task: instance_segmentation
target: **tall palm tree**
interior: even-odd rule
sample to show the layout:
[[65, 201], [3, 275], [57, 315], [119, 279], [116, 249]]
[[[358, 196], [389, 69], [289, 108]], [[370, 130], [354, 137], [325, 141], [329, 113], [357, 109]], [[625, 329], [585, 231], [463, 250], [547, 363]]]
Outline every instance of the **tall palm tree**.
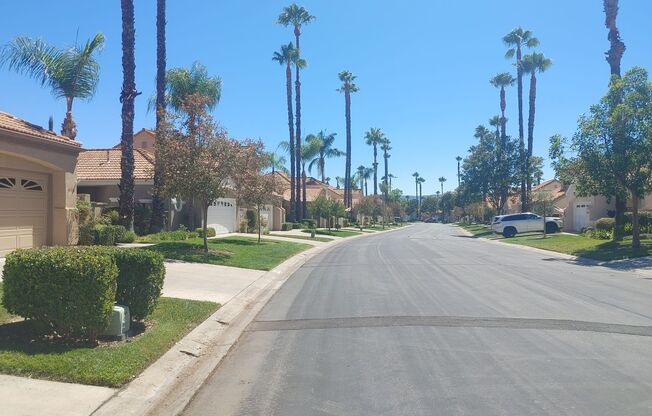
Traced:
[[372, 128], [365, 133], [365, 143], [373, 147], [373, 165], [372, 163], [374, 186], [374, 195], [377, 195], [378, 188], [377, 175], [377, 170], [378, 165], [377, 160], [377, 147], [384, 142], [385, 136], [379, 128]]
[[345, 180], [345, 178], [340, 176], [337, 176], [335, 177], [336, 181], [336, 188], [339, 189], [340, 189], [340, 184], [343, 184]]
[[422, 202], [422, 184], [426, 181], [425, 178], [421, 177], [420, 176], [417, 180], [419, 187], [419, 204], [418, 204], [421, 210]]
[[342, 86], [337, 90], [344, 93], [345, 97], [345, 109], [346, 131], [346, 151], [344, 193], [344, 204], [346, 208], [352, 208], [352, 191], [350, 186], [351, 178], [351, 99], [350, 94], [359, 91], [358, 87], [354, 82], [356, 78], [349, 70], [343, 70], [338, 74], [339, 80], [342, 82]]
[[461, 175], [460, 164], [463, 159], [461, 156], [457, 156], [456, 158], [457, 164], [457, 170], [458, 186], [458, 190], [461, 186]]
[[[278, 17], [277, 23], [286, 26], [293, 25], [296, 44], [296, 58], [294, 62], [295, 66], [295, 100], [296, 106], [295, 121], [296, 125], [295, 138], [296, 142], [295, 149], [295, 160], [297, 175], [300, 169], [302, 156], [301, 153], [302, 149], [301, 120], [301, 94], [300, 71], [305, 65], [305, 61], [299, 59], [301, 27], [309, 23], [315, 19], [306, 9], [293, 3], [291, 5], [284, 8]], [[302, 213], [304, 204], [301, 201], [301, 195], [297, 186], [296, 199], [297, 211]]]
[[383, 178], [384, 184], [385, 194], [384, 196], [386, 200], [387, 196], [387, 192], [390, 190], [391, 186], [388, 187], [388, 179], [391, 183], [391, 177], [388, 172], [388, 160], [390, 157], [389, 151], [392, 149], [390, 145], [390, 140], [385, 137], [381, 146], [381, 150], [383, 151], [384, 167], [384, 180]]
[[[621, 60], [626, 48], [625, 43], [621, 40], [619, 31], [616, 23], [618, 12], [618, 0], [603, 0], [603, 6], [605, 14], [605, 26], [609, 29], [608, 36], [610, 47], [606, 54], [606, 59], [609, 64], [612, 80], [614, 76], [621, 77]], [[621, 193], [617, 192], [614, 199], [615, 209], [615, 223], [613, 239], [619, 241], [623, 239], [624, 235], [624, 216], [626, 209], [627, 201], [627, 197]], [[625, 157], [622, 153], [620, 157]]]
[[120, 193], [119, 202], [119, 213], [127, 229], [133, 231], [134, 211], [134, 191], [135, 187], [134, 176], [133, 134], [134, 114], [134, 105], [135, 97], [140, 94], [136, 89], [135, 80], [135, 34], [134, 5], [133, 0], [121, 0], [122, 20], [122, 50], [123, 84], [120, 99], [122, 106], [121, 161], [121, 178], [119, 184]]
[[500, 132], [501, 148], [503, 152], [506, 145], [506, 120], [505, 116], [506, 104], [506, 99], [505, 88], [513, 85], [515, 81], [513, 77], [510, 73], [504, 72], [505, 73], [500, 73], [491, 78], [490, 83], [495, 87], [499, 89], [501, 115], [500, 120]]
[[292, 86], [291, 65], [297, 54], [297, 52], [291, 41], [288, 45], [282, 45], [280, 51], [274, 52], [272, 60], [277, 61], [281, 66], [285, 65], [287, 109], [288, 118], [289, 140], [290, 166], [290, 187], [291, 191], [290, 196], [289, 222], [295, 222], [297, 215], [296, 197], [298, 187], [296, 179], [299, 170], [296, 164], [295, 139], [293, 108], [292, 103]]
[[530, 74], [529, 104], [528, 125], [528, 136], [526, 162], [526, 169], [527, 175], [526, 180], [527, 194], [529, 199], [531, 193], [532, 183], [531, 161], [533, 154], [533, 138], [535, 115], [536, 87], [537, 79], [535, 74], [544, 72], [552, 65], [552, 61], [544, 56], [543, 53], [535, 53], [524, 56], [521, 63], [523, 73]]
[[278, 154], [278, 146], [277, 151], [270, 152], [267, 154], [268, 164], [272, 174], [276, 172], [276, 171], [280, 171], [288, 175], [288, 170], [285, 166], [287, 162], [285, 156]]
[[301, 164], [302, 172], [302, 189], [303, 195], [301, 205], [301, 218], [307, 218], [306, 182], [306, 178], [307, 179], [305, 170], [307, 161], [312, 159], [318, 155], [319, 151], [323, 144], [318, 136], [312, 135], [308, 135], [306, 138], [306, 142], [302, 144], [302, 153], [304, 154], [305, 158], [302, 159], [302, 166]]
[[366, 166], [364, 173], [363, 178], [364, 176], [364, 185], [365, 195], [369, 195], [367, 186], [368, 182], [368, 181], [372, 176], [374, 172], [373, 168], [367, 167]]
[[[156, 32], [157, 36], [157, 62], [156, 85], [156, 142], [161, 143], [162, 127], [162, 123], [164, 119], [166, 106], [165, 100], [166, 82], [166, 35], [165, 31], [166, 25], [166, 0], [157, 0]], [[163, 168], [158, 158], [155, 158], [154, 185], [152, 199], [152, 212], [150, 220], [149, 229], [149, 233], [157, 233], [163, 229], [165, 222], [165, 208], [161, 192], [164, 186], [163, 179]]]
[[24, 36], [18, 36], [11, 42], [3, 47], [0, 56], [0, 66], [6, 65], [8, 69], [27, 75], [40, 81], [42, 86], [48, 86], [55, 98], [66, 98], [66, 114], [62, 127], [61, 134], [74, 140], [78, 131], [72, 115], [73, 102], [75, 98], [88, 99], [93, 98], [99, 79], [99, 65], [94, 55], [102, 50], [105, 39], [102, 33], [97, 33], [93, 38], [89, 40], [81, 47], [77, 45], [69, 48], [58, 48], [47, 44], [41, 39], [34, 39]]
[[417, 218], [419, 218], [420, 209], [419, 192], [419, 180], [420, 176], [418, 172], [414, 172], [411, 176], [415, 177], [415, 198], [417, 202], [416, 213], [417, 211]]
[[391, 173], [387, 175], [382, 177], [381, 179], [386, 183], [388, 182], [388, 191], [391, 191], [392, 189], [392, 179], [398, 178]]
[[339, 157], [344, 155], [344, 152], [338, 149], [333, 147], [336, 133], [327, 134], [323, 129], [316, 135], [322, 143], [317, 156], [310, 162], [309, 169], [311, 172], [314, 165], [316, 165], [318, 175], [321, 177], [322, 182], [326, 182], [325, 171], [325, 160], [329, 158]]
[[438, 178], [438, 180], [440, 182], [441, 188], [441, 192], [442, 196], [444, 194], [443, 187], [444, 181], [445, 183], [447, 179], [445, 177], [442, 177]]
[[503, 41], [509, 48], [505, 55], [508, 60], [516, 56], [517, 80], [518, 112], [519, 122], [519, 150], [521, 178], [521, 211], [527, 211], [527, 202], [526, 180], [524, 139], [523, 114], [523, 84], [522, 80], [523, 76], [521, 65], [523, 47], [536, 47], [539, 43], [538, 39], [533, 36], [531, 31], [518, 27], [503, 37]]

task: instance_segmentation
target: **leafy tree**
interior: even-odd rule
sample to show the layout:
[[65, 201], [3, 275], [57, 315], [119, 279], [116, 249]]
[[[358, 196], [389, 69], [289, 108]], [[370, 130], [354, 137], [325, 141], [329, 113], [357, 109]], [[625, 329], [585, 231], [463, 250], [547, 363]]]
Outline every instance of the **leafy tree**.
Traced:
[[351, 172], [351, 101], [350, 94], [359, 91], [358, 87], [354, 82], [357, 77], [347, 70], [343, 70], [338, 75], [339, 79], [342, 83], [342, 86], [337, 90], [345, 94], [345, 111], [346, 133], [346, 151], [344, 193], [344, 204], [347, 209], [352, 207]]
[[[166, 35], [165, 31], [166, 25], [166, 0], [157, 0], [156, 32], [157, 42], [157, 62], [156, 85], [156, 136], [157, 142], [161, 140], [161, 125], [165, 117], [166, 105], [165, 97], [166, 87]], [[152, 200], [152, 212], [150, 217], [149, 232], [154, 233], [160, 232], [163, 228], [165, 223], [165, 208], [163, 199], [161, 194], [163, 187], [163, 167], [158, 159], [155, 158], [154, 182]]]
[[319, 149], [318, 155], [309, 163], [309, 170], [312, 171], [313, 166], [317, 166], [317, 172], [323, 182], [327, 182], [325, 175], [325, 160], [329, 158], [339, 157], [344, 155], [344, 152], [334, 147], [333, 146], [336, 134], [334, 133], [327, 134], [323, 129], [316, 136], [321, 142], [321, 146]]
[[552, 65], [552, 61], [540, 53], [535, 52], [524, 56], [521, 62], [522, 72], [530, 75], [529, 105], [528, 124], [528, 137], [527, 152], [525, 162], [526, 163], [525, 172], [527, 172], [526, 182], [527, 194], [530, 197], [532, 185], [531, 176], [532, 178], [531, 164], [531, 160], [533, 156], [533, 152], [535, 111], [536, 91], [537, 81], [536, 74], [544, 72]]
[[649, 155], [652, 150], [652, 85], [649, 81], [647, 72], [644, 68], [635, 67], [625, 73], [623, 77], [613, 76], [607, 93], [598, 104], [591, 107], [589, 114], [581, 117], [578, 123], [578, 129], [571, 142], [570, 149], [574, 154], [566, 155], [566, 144], [560, 136], [554, 136], [551, 140], [551, 157], [555, 168], [562, 171], [562, 176], [575, 178], [578, 195], [604, 195], [610, 197], [618, 196], [625, 201], [628, 194], [632, 201], [632, 225], [633, 231], [632, 246], [637, 249], [640, 245], [640, 233], [638, 207], [640, 198], [650, 191], [650, 162]]
[[517, 79], [518, 113], [519, 129], [519, 154], [521, 174], [521, 209], [523, 212], [527, 211], [527, 198], [526, 181], [525, 160], [524, 137], [523, 114], [523, 74], [521, 62], [522, 58], [522, 48], [525, 47], [531, 48], [536, 47], [539, 43], [538, 39], [533, 36], [531, 31], [522, 29], [521, 27], [517, 27], [503, 37], [503, 41], [509, 48], [504, 56], [509, 59], [516, 57]]
[[66, 98], [66, 114], [62, 127], [61, 134], [72, 139], [77, 136], [77, 129], [72, 114], [73, 102], [75, 98], [88, 99], [93, 98], [99, 79], [99, 65], [94, 55], [102, 50], [105, 39], [102, 33], [97, 33], [93, 38], [89, 40], [81, 47], [77, 45], [69, 48], [58, 48], [48, 44], [41, 39], [34, 39], [24, 36], [18, 36], [11, 42], [3, 47], [0, 56], [0, 66], [6, 66], [10, 70], [27, 75], [40, 81], [42, 86], [48, 86], [55, 98]]
[[164, 195], [184, 200], [197, 199], [201, 204], [204, 232], [204, 252], [208, 251], [206, 221], [208, 208], [218, 199], [225, 197], [230, 190], [233, 182], [237, 184], [242, 182], [241, 175], [251, 175], [259, 172], [241, 168], [249, 164], [245, 158], [252, 145], [258, 153], [260, 144], [249, 142], [241, 143], [228, 138], [224, 130], [220, 129], [206, 111], [206, 97], [196, 94], [185, 98], [183, 111], [186, 115], [184, 119], [177, 118], [166, 122], [164, 140], [159, 144], [158, 155], [164, 166]]
[[297, 218], [298, 212], [297, 200], [298, 190], [297, 176], [300, 170], [296, 163], [296, 144], [295, 140], [294, 119], [292, 101], [292, 79], [291, 66], [294, 62], [298, 62], [299, 58], [298, 50], [294, 48], [292, 41], [286, 45], [282, 45], [280, 51], [274, 52], [272, 60], [277, 61], [281, 66], [285, 66], [286, 86], [287, 111], [288, 117], [289, 140], [290, 168], [290, 179], [291, 183], [289, 220], [293, 221]]
[[379, 128], [372, 128], [365, 133], [365, 143], [368, 145], [373, 147], [373, 165], [372, 163], [374, 186], [374, 195], [377, 195], [378, 191], [377, 170], [378, 172], [377, 152], [377, 148], [385, 142], [385, 136]]
[[134, 113], [134, 105], [135, 97], [140, 94], [136, 89], [135, 80], [135, 29], [133, 0], [121, 0], [122, 16], [122, 53], [123, 83], [120, 98], [122, 105], [121, 116], [122, 120], [121, 147], [121, 178], [118, 186], [120, 191], [119, 204], [119, 211], [121, 218], [128, 230], [133, 231], [134, 215], [134, 192], [135, 188], [134, 175], [133, 135]]
[[531, 173], [531, 181], [539, 185], [541, 184], [543, 176], [543, 171], [544, 159], [539, 156], [532, 156], [531, 161], [531, 165], [530, 169]]

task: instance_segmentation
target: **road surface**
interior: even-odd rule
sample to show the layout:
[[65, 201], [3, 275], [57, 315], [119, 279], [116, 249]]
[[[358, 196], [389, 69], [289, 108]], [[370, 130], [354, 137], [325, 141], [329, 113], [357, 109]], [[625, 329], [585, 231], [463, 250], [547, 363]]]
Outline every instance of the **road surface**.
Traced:
[[480, 415], [652, 415], [652, 281], [641, 276], [597, 266], [579, 265], [554, 255], [469, 237], [451, 225], [420, 224], [398, 231], [351, 240], [325, 251], [300, 268], [269, 302], [186, 409], [185, 415]]

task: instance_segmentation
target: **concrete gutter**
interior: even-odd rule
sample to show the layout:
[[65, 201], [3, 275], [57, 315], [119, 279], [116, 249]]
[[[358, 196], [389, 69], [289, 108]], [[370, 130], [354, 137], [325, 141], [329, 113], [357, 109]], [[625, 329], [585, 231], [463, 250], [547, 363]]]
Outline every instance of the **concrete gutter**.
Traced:
[[187, 335], [140, 375], [97, 408], [91, 415], [96, 416], [112, 416], [118, 414], [122, 416], [151, 415], [163, 416], [168, 415], [177, 415], [182, 412], [195, 394], [237, 341], [244, 330], [270, 299], [293, 273], [314, 256], [344, 241], [406, 228], [402, 227], [394, 229], [344, 238], [311, 248], [287, 260], [254, 282]]

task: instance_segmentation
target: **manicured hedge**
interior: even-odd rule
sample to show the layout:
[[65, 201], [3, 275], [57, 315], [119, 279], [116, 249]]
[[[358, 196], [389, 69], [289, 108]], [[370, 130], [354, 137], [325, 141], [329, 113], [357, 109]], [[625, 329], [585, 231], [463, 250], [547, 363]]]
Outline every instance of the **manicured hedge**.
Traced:
[[[216, 230], [212, 227], [207, 227], [207, 237], [215, 237], [216, 235]], [[198, 228], [194, 231], [198, 234], [199, 237], [203, 238], [203, 228]]]
[[140, 321], [152, 313], [161, 294], [165, 275], [164, 257], [160, 254], [149, 250], [117, 248], [106, 250], [114, 259], [119, 271], [117, 278], [116, 302], [121, 305], [125, 305], [129, 307], [132, 319]]
[[33, 320], [46, 331], [64, 336], [79, 336], [93, 338], [106, 326], [115, 299], [118, 270], [113, 257], [93, 247], [55, 247], [41, 249], [17, 250], [7, 256], [3, 275], [4, 285], [3, 304], [9, 312]]
[[302, 221], [302, 225], [303, 224], [305, 228], [310, 228], [308, 229], [316, 228], [317, 223], [316, 220], [312, 219], [305, 219], [303, 220]]
[[293, 223], [282, 223], [281, 228], [282, 231], [288, 231], [293, 229]]
[[596, 229], [602, 231], [612, 231], [614, 228], [615, 222], [615, 218], [606, 217], [605, 218], [601, 218], [596, 221], [595, 226]]
[[128, 242], [133, 242], [135, 239], [135, 235], [132, 236], [133, 233], [128, 231], [124, 226], [118, 225], [111, 225], [89, 223], [80, 226], [79, 233], [79, 245], [93, 245], [112, 246], [117, 243]]

